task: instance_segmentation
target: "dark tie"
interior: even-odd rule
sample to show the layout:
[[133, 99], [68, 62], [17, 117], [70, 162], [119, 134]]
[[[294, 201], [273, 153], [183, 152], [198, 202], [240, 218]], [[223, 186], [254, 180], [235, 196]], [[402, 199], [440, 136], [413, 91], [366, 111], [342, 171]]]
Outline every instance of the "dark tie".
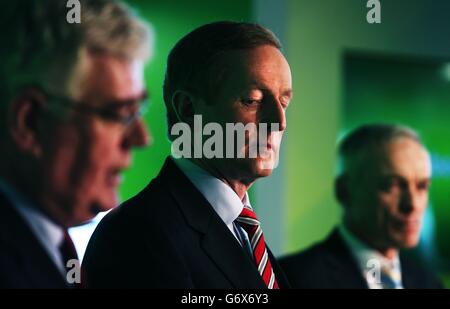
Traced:
[[[64, 230], [64, 238], [62, 243], [60, 246], [60, 251], [64, 266], [65, 269], [67, 269], [67, 264], [69, 260], [75, 260], [79, 261], [77, 253], [75, 247], [71, 238], [67, 230]], [[77, 288], [83, 288], [83, 280], [80, 283], [68, 284], [72, 287]], [[81, 270], [81, 275], [82, 279], [84, 278]]]
[[236, 220], [241, 227], [247, 232], [251, 245], [255, 262], [259, 272], [264, 281], [269, 289], [279, 289], [275, 276], [268, 253], [265, 243], [263, 234], [260, 225], [260, 223], [252, 209], [248, 206], [244, 206], [243, 210], [239, 216]]

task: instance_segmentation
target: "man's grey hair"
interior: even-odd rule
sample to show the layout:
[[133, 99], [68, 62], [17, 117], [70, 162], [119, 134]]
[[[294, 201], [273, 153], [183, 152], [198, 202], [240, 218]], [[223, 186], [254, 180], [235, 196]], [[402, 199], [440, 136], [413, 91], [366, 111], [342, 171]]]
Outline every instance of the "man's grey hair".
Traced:
[[149, 55], [153, 37], [148, 24], [136, 16], [131, 9], [124, 4], [116, 1], [107, 0], [97, 1], [84, 1], [91, 4], [86, 6], [82, 15], [82, 19], [81, 26], [83, 30], [83, 37], [82, 44], [89, 48], [105, 52], [112, 55], [129, 59], [137, 59], [135, 58], [146, 59]]
[[4, 3], [0, 12], [1, 32], [0, 36], [2, 44], [0, 53], [2, 64], [0, 71], [0, 126], [4, 116], [7, 105], [23, 88], [48, 84], [61, 90], [66, 84], [72, 70], [78, 59], [79, 51], [84, 48], [90, 51], [104, 53], [129, 60], [136, 59], [146, 60], [149, 55], [152, 42], [152, 33], [148, 24], [142, 20], [124, 4], [113, 0], [80, 0], [81, 6], [81, 23], [69, 23], [66, 18], [71, 8], [66, 7], [67, 1], [57, 0], [17, 0]]
[[357, 164], [367, 152], [374, 151], [382, 147], [388, 143], [400, 138], [405, 138], [413, 140], [425, 148], [425, 147], [418, 133], [412, 129], [406, 126], [395, 124], [382, 124], [377, 123], [373, 124], [367, 124], [359, 127], [345, 136], [339, 144], [338, 151], [338, 159], [337, 176], [341, 176], [348, 172], [349, 165]]

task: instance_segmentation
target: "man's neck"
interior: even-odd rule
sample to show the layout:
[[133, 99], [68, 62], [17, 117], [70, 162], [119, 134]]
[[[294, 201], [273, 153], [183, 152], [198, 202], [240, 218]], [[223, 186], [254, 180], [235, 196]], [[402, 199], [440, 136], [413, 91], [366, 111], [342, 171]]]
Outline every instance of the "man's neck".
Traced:
[[377, 249], [378, 253], [379, 252], [388, 259], [391, 260], [393, 260], [398, 256], [399, 252], [396, 248], [388, 248], [384, 249]]
[[19, 177], [17, 174], [4, 172], [8, 170], [4, 169], [0, 175], [4, 182], [13, 189], [18, 194], [29, 201], [28, 205], [33, 208], [40, 212], [56, 224], [65, 227], [67, 226], [64, 219], [64, 213], [60, 209], [57, 204], [45, 198], [39, 190], [37, 185], [33, 185], [26, 181], [27, 177]]
[[346, 229], [356, 238], [370, 248], [371, 248], [379, 253], [386, 258], [390, 260], [393, 260], [398, 257], [399, 250], [397, 248], [390, 246], [384, 246], [374, 241], [373, 241], [368, 237], [359, 229], [355, 226], [344, 222], [343, 224]]
[[213, 176], [225, 183], [236, 193], [241, 200], [243, 199], [248, 190], [252, 185], [255, 181], [245, 181], [242, 179], [237, 179], [230, 177], [225, 176], [219, 169], [201, 160], [190, 159], [190, 161], [203, 169], [209, 173]]

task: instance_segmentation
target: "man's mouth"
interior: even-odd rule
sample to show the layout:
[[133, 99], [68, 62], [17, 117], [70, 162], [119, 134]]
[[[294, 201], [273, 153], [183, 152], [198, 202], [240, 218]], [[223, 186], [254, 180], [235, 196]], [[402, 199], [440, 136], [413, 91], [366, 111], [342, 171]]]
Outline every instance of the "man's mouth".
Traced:
[[113, 168], [109, 170], [107, 174], [107, 182], [109, 186], [114, 187], [118, 187], [122, 182], [123, 178], [121, 174], [125, 168]]

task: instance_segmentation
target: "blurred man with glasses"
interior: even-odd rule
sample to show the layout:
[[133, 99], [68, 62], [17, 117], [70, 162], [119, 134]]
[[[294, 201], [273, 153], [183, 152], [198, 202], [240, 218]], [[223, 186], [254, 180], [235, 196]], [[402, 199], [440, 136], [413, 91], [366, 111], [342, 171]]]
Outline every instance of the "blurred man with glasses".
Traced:
[[68, 259], [77, 259], [67, 228], [89, 221], [99, 212], [108, 210], [118, 204], [117, 191], [121, 181], [121, 172], [130, 165], [132, 148], [146, 146], [149, 137], [140, 115], [147, 95], [144, 88], [143, 71], [145, 62], [149, 55], [151, 35], [147, 24], [138, 18], [123, 4], [111, 0], [81, 1], [81, 24], [67, 23], [66, 2], [53, 0], [39, 1], [20, 0], [2, 7], [2, 41], [0, 79], [0, 288], [61, 288], [80, 284], [80, 280], [68, 283]]

